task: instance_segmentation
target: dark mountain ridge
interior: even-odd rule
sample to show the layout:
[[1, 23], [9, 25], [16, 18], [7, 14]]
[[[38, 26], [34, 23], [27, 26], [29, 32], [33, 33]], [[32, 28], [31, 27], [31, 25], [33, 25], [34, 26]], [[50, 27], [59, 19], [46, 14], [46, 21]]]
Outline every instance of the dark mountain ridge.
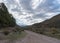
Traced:
[[42, 28], [43, 27], [48, 28], [46, 27], [50, 28], [55, 27], [56, 28], [60, 28], [60, 14], [57, 15], [51, 18], [40, 23], [37, 23], [31, 26], [37, 27], [41, 27]]

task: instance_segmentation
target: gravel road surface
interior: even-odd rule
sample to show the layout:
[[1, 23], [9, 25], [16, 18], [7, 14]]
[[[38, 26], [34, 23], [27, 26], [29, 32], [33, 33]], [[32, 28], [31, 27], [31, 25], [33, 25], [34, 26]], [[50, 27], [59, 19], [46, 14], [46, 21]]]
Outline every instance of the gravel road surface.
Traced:
[[27, 36], [20, 41], [19, 40], [15, 42], [18, 43], [60, 43], [60, 40], [53, 38], [46, 36], [39, 34], [29, 31], [25, 30], [25, 31], [27, 34]]
[[53, 38], [43, 35], [39, 34], [29, 31], [25, 30], [25, 32], [28, 34], [24, 37], [26, 38], [19, 39], [14, 41], [8, 41], [2, 40], [4, 41], [0, 40], [0, 43], [60, 43], [60, 40]]

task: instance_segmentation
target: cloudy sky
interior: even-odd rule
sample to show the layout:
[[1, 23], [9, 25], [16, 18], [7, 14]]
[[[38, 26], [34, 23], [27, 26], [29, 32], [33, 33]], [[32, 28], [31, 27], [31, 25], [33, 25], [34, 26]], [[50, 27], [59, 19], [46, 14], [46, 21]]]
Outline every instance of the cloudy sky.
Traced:
[[54, 16], [59, 13], [60, 13], [60, 0], [0, 0], [0, 4], [2, 2], [4, 2], [8, 9], [11, 14], [12, 12], [12, 14], [16, 20], [16, 23], [19, 25], [32, 25], [32, 24], [41, 22]]

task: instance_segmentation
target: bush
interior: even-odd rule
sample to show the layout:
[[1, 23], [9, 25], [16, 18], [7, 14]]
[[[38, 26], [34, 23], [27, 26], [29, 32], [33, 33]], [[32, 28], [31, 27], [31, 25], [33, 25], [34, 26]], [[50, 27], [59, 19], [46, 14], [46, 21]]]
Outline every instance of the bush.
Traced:
[[3, 31], [4, 35], [8, 35], [10, 32], [7, 30], [5, 30]]
[[56, 28], [52, 28], [51, 31], [52, 35], [53, 34], [59, 33], [58, 32]]

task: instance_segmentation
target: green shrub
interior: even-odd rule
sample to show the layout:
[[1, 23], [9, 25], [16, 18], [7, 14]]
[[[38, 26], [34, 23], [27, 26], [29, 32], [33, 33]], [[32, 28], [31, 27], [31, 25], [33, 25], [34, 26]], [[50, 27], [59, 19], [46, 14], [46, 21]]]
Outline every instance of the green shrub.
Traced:
[[53, 34], [59, 33], [58, 32], [56, 28], [52, 28], [51, 31], [52, 35]]
[[3, 33], [4, 35], [8, 35], [10, 32], [8, 30], [4, 30]]

